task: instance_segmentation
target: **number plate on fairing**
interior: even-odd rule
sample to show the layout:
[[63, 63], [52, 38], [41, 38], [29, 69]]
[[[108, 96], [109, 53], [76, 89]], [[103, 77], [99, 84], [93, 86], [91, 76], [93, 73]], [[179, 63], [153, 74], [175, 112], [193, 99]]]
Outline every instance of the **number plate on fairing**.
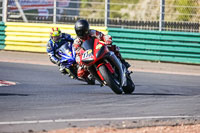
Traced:
[[82, 56], [82, 60], [88, 59], [93, 57], [92, 50], [93, 49], [88, 49], [90, 50], [85, 51]]

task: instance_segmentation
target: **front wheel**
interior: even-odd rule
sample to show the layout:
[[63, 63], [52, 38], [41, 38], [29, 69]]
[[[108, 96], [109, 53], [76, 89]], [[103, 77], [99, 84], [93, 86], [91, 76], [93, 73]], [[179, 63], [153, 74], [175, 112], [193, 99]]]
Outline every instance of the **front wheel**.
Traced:
[[113, 91], [114, 92], [117, 94], [122, 94], [122, 92], [121, 88], [119, 84], [119, 79], [118, 81], [117, 77], [113, 76], [111, 72], [108, 70], [106, 66], [103, 65], [99, 67], [99, 70], [106, 83]]
[[65, 70], [69, 76], [70, 77], [73, 79], [77, 78], [77, 75], [75, 67], [70, 66], [69, 68], [65, 68]]

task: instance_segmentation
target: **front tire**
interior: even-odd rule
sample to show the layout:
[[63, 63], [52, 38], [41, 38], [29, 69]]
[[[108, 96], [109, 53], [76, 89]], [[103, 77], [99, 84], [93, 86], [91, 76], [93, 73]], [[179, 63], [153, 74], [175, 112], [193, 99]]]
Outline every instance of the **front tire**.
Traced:
[[99, 70], [104, 79], [107, 84], [112, 90], [114, 93], [118, 94], [122, 94], [122, 91], [120, 87], [114, 79], [117, 77], [114, 77], [110, 71], [108, 70], [106, 66], [103, 65], [99, 67]]

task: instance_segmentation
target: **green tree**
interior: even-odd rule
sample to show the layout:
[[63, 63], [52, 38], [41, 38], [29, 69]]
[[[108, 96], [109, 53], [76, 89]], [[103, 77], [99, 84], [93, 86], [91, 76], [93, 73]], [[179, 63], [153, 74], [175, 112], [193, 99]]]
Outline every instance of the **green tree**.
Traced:
[[[95, 18], [105, 17], [104, 16], [105, 13], [103, 11], [99, 12], [101, 11], [95, 11], [95, 9], [103, 9], [103, 10], [105, 9], [105, 5], [104, 4], [105, 0], [81, 0], [82, 3], [80, 5], [80, 15], [82, 16], [86, 16], [90, 17], [91, 15], [95, 16]], [[110, 12], [110, 18], [120, 18], [125, 19], [129, 18], [130, 15], [128, 15], [132, 12], [130, 10], [130, 13], [124, 12], [126, 13], [121, 12], [121, 9], [127, 9], [127, 5], [130, 4], [136, 4], [140, 1], [138, 0], [125, 0], [121, 1], [117, 0], [110, 0], [110, 10], [113, 10], [113, 12]], [[98, 5], [93, 3], [94, 2], [101, 2], [103, 3]], [[111, 4], [113, 3], [119, 3], [117, 4]], [[134, 7], [133, 5], [133, 7], [132, 10]], [[87, 9], [89, 10], [84, 10]]]

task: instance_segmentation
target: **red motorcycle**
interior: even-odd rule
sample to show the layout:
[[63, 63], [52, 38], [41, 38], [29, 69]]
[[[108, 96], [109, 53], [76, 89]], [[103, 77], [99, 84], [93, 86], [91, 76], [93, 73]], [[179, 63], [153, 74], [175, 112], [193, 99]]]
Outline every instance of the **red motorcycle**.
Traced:
[[123, 92], [127, 94], [131, 94], [135, 89], [135, 86], [131, 78], [130, 73], [126, 68], [116, 56], [113, 51], [110, 51], [107, 45], [106, 45], [95, 38], [90, 38], [90, 39], [83, 42], [82, 47], [83, 51], [80, 56], [80, 62], [86, 66], [87, 66], [88, 71], [94, 76], [96, 80], [100, 82], [101, 85], [106, 85], [110, 87], [116, 94], [122, 94]]

